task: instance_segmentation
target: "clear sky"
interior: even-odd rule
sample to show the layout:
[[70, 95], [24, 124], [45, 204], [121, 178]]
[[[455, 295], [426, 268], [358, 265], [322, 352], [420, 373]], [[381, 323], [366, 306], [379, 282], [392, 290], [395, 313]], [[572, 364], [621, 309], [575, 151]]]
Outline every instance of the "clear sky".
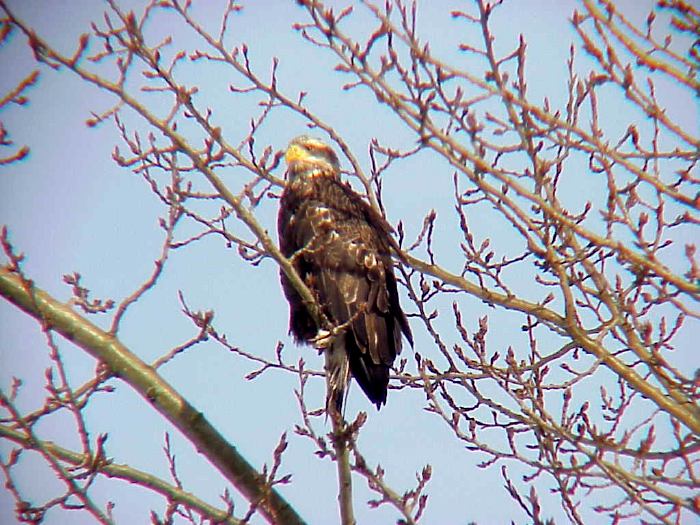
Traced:
[[[96, 297], [122, 299], [148, 278], [164, 238], [157, 222], [165, 210], [140, 176], [116, 166], [111, 157], [115, 145], [126, 150], [111, 121], [89, 129], [84, 123], [91, 113], [104, 111], [113, 100], [69, 74], [40, 67], [41, 77], [26, 107], [5, 109], [0, 116], [14, 143], [32, 147], [29, 159], [0, 169], [0, 224], [8, 224], [12, 244], [26, 255], [24, 270], [42, 288], [63, 301], [71, 295], [61, 276], [77, 271]], [[129, 310], [119, 338], [147, 363], [196, 333], [181, 313], [177, 293], [182, 291], [191, 309], [216, 311], [215, 324], [233, 344], [251, 353], [272, 357], [278, 340], [285, 343], [284, 357], [294, 363], [302, 355], [310, 367], [320, 368], [320, 358], [309, 348], [297, 348], [287, 336], [287, 305], [279, 287], [278, 270], [269, 258], [253, 268], [219, 240], [209, 237], [183, 250], [174, 251], [156, 288]], [[298, 384], [293, 376], [272, 371], [252, 382], [243, 379], [255, 367], [211, 342], [196, 347], [162, 369], [162, 374], [191, 402], [257, 467], [268, 462], [283, 431], [291, 442], [281, 470], [293, 473], [293, 482], [281, 491], [309, 523], [337, 523], [335, 465], [312, 456], [312, 444], [292, 432], [299, 417], [293, 390]], [[525, 523], [525, 518], [506, 493], [498, 469], [480, 470], [476, 466], [483, 457], [465, 450], [434, 417], [422, 410], [423, 395], [416, 392], [389, 393], [388, 405], [378, 413], [353, 386], [346, 411], [351, 418], [361, 409], [370, 413], [359, 443], [371, 465], [381, 463], [394, 490], [412, 489], [416, 473], [429, 463], [434, 466], [425, 523]], [[343, 91], [347, 78], [334, 71], [334, 58], [304, 41], [290, 26], [305, 19], [305, 11], [291, 1], [245, 1], [243, 11], [232, 19], [230, 45], [247, 41], [254, 68], [269, 72], [274, 55], [280, 59], [278, 77], [281, 89], [290, 94], [308, 90], [307, 104], [348, 142], [365, 168], [369, 168], [368, 144], [375, 136], [388, 145], [407, 148], [414, 139], [366, 89]], [[116, 463], [126, 463], [168, 478], [163, 450], [164, 432], [170, 432], [184, 486], [215, 505], [226, 484], [173, 428], [124, 384], [116, 383], [116, 393], [94, 397], [86, 411], [92, 434], [109, 433], [108, 454]], [[568, 20], [577, 3], [568, 0], [512, 1], [494, 20], [497, 49], [511, 49], [522, 32], [528, 41], [528, 81], [535, 102], [547, 95], [555, 106], [564, 104], [568, 44], [576, 38]], [[450, 204], [452, 171], [424, 154], [405, 165], [400, 163], [385, 175], [384, 201], [390, 221], [403, 220], [408, 238], [414, 238], [428, 209], [437, 208], [440, 219], [436, 242], [445, 248], [442, 263], [451, 270], [461, 268], [460, 254], [447, 251], [459, 227]], [[0, 385], [6, 390], [13, 375], [24, 380], [18, 405], [27, 411], [43, 400], [44, 368], [50, 365], [44, 340], [33, 322], [10, 305], [0, 301]], [[258, 113], [256, 96], [231, 94], [227, 86], [241, 80], [224, 68], [197, 63], [180, 69], [180, 78], [199, 87], [196, 103], [213, 109], [213, 119], [233, 145], [247, 134], [249, 120]], [[43, 2], [8, 2], [46, 39], [64, 51], [74, 49], [80, 33], [88, 31], [90, 20], [100, 21], [104, 5], [91, 0]], [[465, 2], [420, 2], [420, 30], [436, 54], [457, 67], [480, 67], [456, 48], [461, 41], [477, 43], [478, 34], [448, 13]], [[164, 510], [160, 500], [125, 484], [99, 482], [97, 501], [115, 500], [117, 523], [145, 523], [149, 506]], [[18, 33], [0, 52], [0, 94], [36, 66]], [[307, 131], [300, 117], [281, 110], [259, 131], [257, 147], [284, 148], [291, 138]], [[57, 487], [42, 462], [28, 457], [15, 472], [22, 489], [41, 497]], [[146, 28], [153, 41], [173, 33], [173, 49], [191, 51], [201, 44], [177, 22], [162, 15], [159, 25]], [[69, 448], [80, 448], [70, 419], [59, 416], [39, 425], [36, 432]], [[59, 341], [76, 386], [93, 374], [95, 361], [65, 341]], [[354, 486], [358, 523], [388, 523], [397, 516], [390, 510], [370, 511], [365, 503], [370, 493], [359, 478]], [[697, 135], [698, 111], [696, 100], [679, 98], [667, 109]], [[473, 330], [478, 316], [499, 315], [482, 302], [462, 298], [459, 303]], [[480, 225], [474, 216], [475, 228], [506, 247], [513, 234], [505, 224]], [[498, 349], [526, 341], [516, 327], [503, 326], [490, 343]], [[214, 31], [223, 2], [198, 3], [195, 14]], [[363, 35], [375, 28], [367, 11], [358, 4], [347, 29]], [[257, 215], [270, 232], [275, 232], [276, 200], [266, 200]], [[9, 494], [0, 491], [0, 523], [15, 523]], [[427, 334], [415, 323], [416, 346], [425, 356], [435, 352]], [[650, 2], [619, 2], [636, 20], [646, 16]], [[91, 522], [83, 514], [47, 516], [46, 524]], [[311, 382], [308, 398], [322, 404], [323, 383]], [[629, 122], [630, 115], [612, 113], [609, 125]], [[180, 240], [197, 230], [189, 224], [176, 231]], [[132, 129], [147, 129], [131, 114], [125, 117]], [[552, 503], [545, 510], [559, 521], [564, 514]], [[235, 188], [238, 171], [222, 172]], [[581, 199], [596, 188], [581, 184]], [[142, 95], [145, 102], [161, 103], [156, 95]], [[0, 441], [0, 451], [5, 458], [11, 447]], [[446, 323], [452, 298], [446, 298]], [[92, 318], [106, 327], [106, 318]]]

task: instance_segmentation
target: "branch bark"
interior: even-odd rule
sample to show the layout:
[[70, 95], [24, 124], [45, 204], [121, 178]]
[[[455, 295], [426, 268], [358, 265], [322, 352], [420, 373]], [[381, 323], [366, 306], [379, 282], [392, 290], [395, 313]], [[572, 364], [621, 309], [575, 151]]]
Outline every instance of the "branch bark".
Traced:
[[35, 287], [33, 283], [2, 267], [0, 271], [0, 295], [19, 308], [71, 341], [97, 359], [103, 362], [119, 377], [127, 383], [183, 433], [188, 440], [252, 503], [257, 505], [269, 523], [282, 524], [301, 524], [305, 523], [287, 501], [275, 490], [267, 485], [264, 477], [246, 461], [244, 457], [206, 420], [204, 416], [151, 368], [130, 351], [113, 336], [101, 329], [43, 291]]
[[333, 429], [333, 445], [336, 457], [336, 463], [338, 475], [338, 499], [341, 521], [341, 525], [355, 525], [352, 495], [352, 482], [347, 441], [348, 426], [341, 414], [331, 413], [331, 417]]

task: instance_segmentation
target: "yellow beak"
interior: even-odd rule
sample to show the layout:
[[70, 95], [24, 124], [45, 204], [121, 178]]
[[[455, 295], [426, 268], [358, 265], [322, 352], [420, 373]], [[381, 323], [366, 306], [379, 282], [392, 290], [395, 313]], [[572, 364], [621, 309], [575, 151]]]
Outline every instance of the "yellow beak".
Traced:
[[299, 160], [304, 159], [308, 157], [308, 152], [302, 147], [295, 144], [292, 144], [287, 150], [285, 154], [285, 160], [288, 165]]

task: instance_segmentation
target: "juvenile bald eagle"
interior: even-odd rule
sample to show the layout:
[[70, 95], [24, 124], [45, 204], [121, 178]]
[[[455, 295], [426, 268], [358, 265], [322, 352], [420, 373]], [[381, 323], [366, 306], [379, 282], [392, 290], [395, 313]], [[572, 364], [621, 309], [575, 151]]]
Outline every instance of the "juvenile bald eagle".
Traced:
[[281, 272], [282, 287], [290, 305], [290, 331], [297, 342], [312, 344], [326, 352], [327, 408], [340, 411], [351, 374], [371, 401], [379, 408], [386, 402], [390, 368], [401, 349], [402, 331], [412, 346], [412, 335], [406, 318], [400, 306], [390, 249], [391, 226], [346, 183], [340, 181], [338, 157], [328, 145], [318, 139], [302, 136], [291, 141], [285, 155], [288, 166], [286, 187], [282, 195], [278, 219], [279, 242], [282, 253], [291, 260], [296, 270], [314, 296], [333, 328], [329, 331], [315, 322], [285, 274]]

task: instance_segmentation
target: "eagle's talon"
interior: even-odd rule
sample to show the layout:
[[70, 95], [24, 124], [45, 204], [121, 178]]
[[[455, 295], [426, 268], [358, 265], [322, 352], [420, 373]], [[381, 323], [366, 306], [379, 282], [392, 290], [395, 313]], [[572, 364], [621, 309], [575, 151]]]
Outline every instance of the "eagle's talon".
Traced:
[[324, 351], [331, 346], [334, 338], [334, 334], [327, 330], [323, 329], [319, 329], [316, 336], [311, 340], [314, 347], [320, 352]]

